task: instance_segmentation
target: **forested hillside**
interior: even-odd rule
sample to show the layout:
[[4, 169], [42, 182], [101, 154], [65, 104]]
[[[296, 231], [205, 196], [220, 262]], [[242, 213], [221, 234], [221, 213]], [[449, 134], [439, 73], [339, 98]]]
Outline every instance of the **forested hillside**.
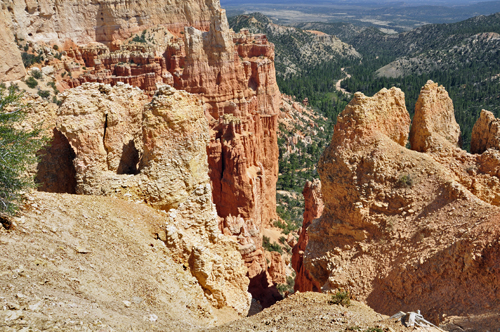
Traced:
[[274, 43], [276, 55], [275, 64], [278, 76], [287, 78], [297, 75], [306, 74], [310, 68], [326, 63], [333, 60], [343, 58], [348, 59], [361, 57], [353, 47], [341, 41], [339, 38], [319, 32], [316, 33], [292, 27], [288, 27], [275, 24], [267, 17], [259, 13], [255, 13], [247, 15], [242, 15], [230, 18], [229, 22], [232, 29], [238, 32], [243, 28], [249, 29], [253, 33], [264, 33], [270, 41]]
[[[415, 102], [422, 86], [430, 79], [445, 86], [454, 102], [457, 120], [461, 126], [464, 148], [469, 149], [471, 130], [482, 108], [492, 111], [496, 116], [500, 116], [500, 22], [500, 12], [492, 15], [475, 17], [462, 22], [450, 24], [438, 24], [426, 25], [406, 33], [387, 35], [374, 28], [356, 27], [350, 24], [307, 23], [300, 26], [305, 29], [313, 29], [337, 35], [343, 41], [353, 45], [363, 56], [362, 61], [343, 60], [339, 63], [352, 77], [342, 82], [342, 87], [351, 92], [360, 91], [368, 95], [372, 95], [384, 87], [398, 86], [406, 93], [407, 108], [413, 116]], [[314, 77], [303, 77], [299, 80], [306, 86]]]

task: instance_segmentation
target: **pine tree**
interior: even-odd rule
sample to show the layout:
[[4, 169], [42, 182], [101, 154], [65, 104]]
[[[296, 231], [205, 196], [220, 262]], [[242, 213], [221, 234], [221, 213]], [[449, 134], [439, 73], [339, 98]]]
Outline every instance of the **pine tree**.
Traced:
[[29, 131], [22, 130], [16, 125], [22, 121], [26, 115], [26, 106], [22, 104], [22, 93], [18, 91], [17, 86], [11, 85], [8, 89], [4, 85], [0, 85], [0, 215], [5, 215], [14, 213], [17, 209], [21, 200], [21, 191], [34, 185], [33, 177], [28, 174], [29, 167], [34, 164], [37, 160], [36, 152], [45, 144], [46, 140], [40, 137], [41, 129], [39, 128]]

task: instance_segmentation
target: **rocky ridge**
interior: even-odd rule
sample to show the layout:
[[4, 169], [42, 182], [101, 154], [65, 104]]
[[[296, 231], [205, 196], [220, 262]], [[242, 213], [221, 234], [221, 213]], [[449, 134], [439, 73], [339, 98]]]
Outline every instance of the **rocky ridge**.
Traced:
[[[308, 229], [309, 240], [304, 255], [304, 265], [323, 292], [345, 289], [377, 311], [386, 314], [419, 309], [435, 323], [442, 322], [446, 316], [479, 315], [497, 310], [495, 287], [498, 283], [499, 220], [500, 212], [497, 206], [498, 177], [494, 173], [498, 166], [495, 157], [499, 147], [493, 147], [480, 154], [470, 155], [458, 147], [459, 128], [454, 119], [452, 103], [445, 90], [431, 81], [423, 87], [416, 109], [414, 122], [410, 133], [410, 118], [405, 106], [403, 92], [396, 88], [384, 89], [371, 98], [358, 93], [339, 117], [331, 144], [324, 153], [319, 165], [325, 208], [322, 216], [314, 221]], [[415, 151], [406, 148], [408, 133]]]

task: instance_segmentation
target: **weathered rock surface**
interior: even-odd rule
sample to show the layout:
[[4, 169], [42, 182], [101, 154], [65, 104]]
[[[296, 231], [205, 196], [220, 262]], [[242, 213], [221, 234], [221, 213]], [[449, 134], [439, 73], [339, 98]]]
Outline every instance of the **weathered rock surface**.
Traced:
[[217, 7], [217, 3], [210, 1], [193, 0], [183, 1], [177, 0], [173, 1], [151, 0], [144, 1], [134, 0], [125, 2], [112, 0], [90, 1], [66, 0], [61, 1], [51, 0], [13, 0], [5, 4], [9, 9], [11, 20], [17, 24], [12, 28], [17, 37], [34, 42], [57, 43], [63, 44], [66, 40], [70, 39], [77, 43], [87, 43], [95, 41], [109, 44], [114, 41], [128, 39], [133, 33], [139, 33], [147, 27], [156, 26], [164, 26], [177, 33], [184, 30], [184, 26], [191, 26], [201, 29], [208, 29], [210, 19]]
[[404, 104], [404, 94], [398, 89], [383, 90], [371, 98], [358, 93], [339, 117], [331, 144], [323, 154], [319, 166], [325, 209], [321, 218], [315, 220], [308, 229], [309, 241], [304, 254], [304, 265], [323, 291], [334, 291], [340, 288], [349, 289], [356, 298], [365, 302], [377, 311], [385, 314], [421, 310], [425, 317], [437, 323], [446, 315], [478, 314], [498, 310], [499, 262], [500, 211], [497, 199], [500, 188], [497, 176], [481, 172], [484, 156], [470, 155], [457, 148], [458, 138], [450, 102], [443, 88], [430, 81], [422, 90], [412, 131], [412, 146], [427, 153], [405, 149], [411, 120]]
[[500, 120], [495, 118], [492, 112], [490, 112], [482, 109], [479, 120], [474, 125], [471, 137], [471, 153], [480, 154], [491, 148], [498, 150], [500, 146]]
[[[275, 76], [274, 47], [263, 34], [253, 35], [247, 31], [237, 35], [229, 28], [225, 12], [216, 0], [163, 1], [157, 0], [122, 2], [109, 0], [85, 2], [43, 0], [26, 2], [17, 0], [10, 2], [10, 19], [18, 23], [12, 29], [17, 36], [31, 42], [56, 43], [66, 52], [55, 70], [58, 79], [64, 78], [58, 86], [62, 89], [76, 88], [89, 83], [109, 84], [115, 86], [125, 83], [141, 88], [152, 97], [157, 86], [166, 83], [178, 89], [199, 95], [210, 127], [208, 150], [209, 173], [214, 201], [220, 220], [218, 228], [227, 234], [241, 236], [224, 230], [227, 218], [243, 218], [249, 229], [256, 228], [258, 232], [239, 242], [249, 270], [249, 276], [262, 292], [267, 288], [267, 268], [259, 237], [260, 229], [276, 219], [276, 184], [278, 172], [277, 121], [280, 103], [280, 95]], [[110, 94], [95, 91], [82, 97], [92, 110], [86, 113], [70, 98], [62, 108], [57, 129], [69, 140], [70, 149], [62, 137], [54, 141], [52, 149], [59, 151], [64, 160], [73, 160], [74, 170], [68, 169], [60, 174], [75, 172], [77, 182], [66, 186], [73, 188], [71, 192], [120, 196], [123, 188], [141, 188], [129, 194], [159, 208], [175, 207], [191, 193], [199, 177], [188, 183], [179, 180], [179, 190], [174, 194], [136, 180], [146, 176], [151, 165], [143, 164], [148, 160], [147, 136], [140, 138], [137, 133], [145, 128], [137, 119], [142, 116], [142, 107], [148, 100], [140, 96], [138, 91], [131, 89], [128, 93], [116, 91]], [[58, 179], [57, 175], [48, 168], [38, 173], [40, 177]], [[59, 192], [65, 190], [45, 183], [45, 190]], [[132, 42], [129, 37], [136, 35], [143, 39], [139, 42]], [[88, 128], [75, 127], [81, 121], [85, 122]], [[185, 173], [177, 179], [186, 179]], [[179, 194], [181, 199], [171, 196]]]
[[303, 190], [303, 194], [305, 202], [304, 217], [302, 228], [297, 245], [293, 246], [292, 266], [296, 273], [294, 288], [295, 291], [305, 292], [308, 291], [320, 292], [321, 287], [311, 276], [308, 270], [304, 267], [303, 260], [304, 253], [309, 239], [307, 229], [312, 223], [314, 219], [321, 217], [324, 208], [324, 204], [321, 189], [321, 184], [320, 180], [314, 180], [313, 182], [307, 181]]
[[460, 133], [460, 128], [455, 119], [454, 112], [453, 103], [444, 87], [440, 86], [436, 83], [429, 81], [422, 89], [415, 107], [415, 116], [413, 120], [413, 125], [410, 134], [411, 149], [421, 152], [433, 152], [448, 147], [454, 148], [459, 147]]
[[[238, 318], [237, 313], [227, 308], [216, 309], [207, 297], [207, 291], [200, 284], [188, 262], [184, 262], [155, 235], [165, 227], [165, 214], [144, 204], [140, 204], [109, 197], [59, 194], [36, 192], [27, 197], [26, 205], [15, 220], [17, 228], [8, 232], [0, 226], [0, 256], [2, 269], [0, 281], [2, 292], [0, 318], [1, 332], [58, 330], [69, 331], [129, 331], [189, 331], [221, 324]], [[238, 261], [222, 261], [229, 266]], [[16, 320], [13, 313], [20, 314]]]
[[286, 270], [285, 264], [283, 258], [281, 254], [277, 252], [271, 252], [270, 255], [271, 255], [270, 264], [268, 271], [272, 279], [275, 284], [286, 284], [286, 273], [285, 268]]
[[235, 240], [220, 233], [216, 209], [211, 199], [212, 195], [208, 168], [206, 147], [209, 140], [209, 128], [202, 105], [197, 96], [165, 86], [158, 90], [150, 103], [146, 104], [149, 99], [137, 88], [123, 84], [112, 87], [108, 85], [87, 83], [80, 87], [66, 91], [63, 95], [63, 103], [58, 111], [57, 128], [67, 139], [75, 154], [74, 163], [76, 175], [76, 192], [80, 194], [111, 196], [146, 203], [160, 210], [167, 212], [164, 229], [158, 232], [158, 236], [190, 269], [204, 290], [207, 297], [216, 308], [227, 306], [234, 308], [240, 314], [247, 314], [252, 296], [247, 292], [249, 281], [246, 275], [247, 271]]
[[2, 58], [0, 61], [0, 82], [16, 80], [23, 78], [26, 74], [26, 72], [22, 61], [21, 54], [15, 42], [14, 36], [10, 30], [9, 17], [6, 6], [3, 2], [0, 5], [0, 54], [2, 54]]

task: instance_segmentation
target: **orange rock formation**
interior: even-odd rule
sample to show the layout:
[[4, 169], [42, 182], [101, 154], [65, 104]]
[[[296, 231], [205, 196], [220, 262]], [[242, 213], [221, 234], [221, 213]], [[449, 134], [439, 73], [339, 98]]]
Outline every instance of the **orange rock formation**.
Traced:
[[298, 242], [293, 248], [292, 265], [296, 273], [294, 288], [295, 291], [305, 292], [308, 291], [320, 291], [320, 286], [311, 276], [309, 272], [303, 265], [303, 258], [306, 247], [309, 240], [307, 229], [312, 223], [314, 219], [321, 217], [324, 207], [323, 198], [321, 190], [321, 184], [320, 180], [314, 180], [313, 182], [307, 181], [304, 188], [303, 193], [305, 204], [303, 223]]
[[[319, 165], [325, 209], [321, 218], [315, 220], [308, 229], [309, 239], [304, 255], [304, 266], [323, 291], [334, 291], [339, 288], [348, 289], [357, 297], [379, 312], [389, 314], [420, 309], [425, 316], [437, 323], [446, 315], [478, 314], [497, 309], [500, 285], [500, 213], [498, 197], [500, 186], [498, 175], [498, 146], [492, 146], [480, 155], [471, 155], [459, 149], [459, 129], [454, 119], [452, 103], [445, 89], [430, 81], [423, 88], [418, 102], [410, 139], [415, 150], [405, 148], [409, 132], [410, 118], [404, 103], [404, 94], [398, 88], [384, 89], [370, 99], [359, 92], [339, 117], [331, 144], [323, 154]], [[476, 126], [493, 126], [496, 121], [485, 113]], [[473, 142], [484, 149], [497, 133], [489, 132], [483, 143]]]
[[[31, 1], [27, 8], [24, 1], [15, 0], [8, 12], [10, 19], [19, 22], [13, 32], [28, 41], [60, 44], [67, 52], [58, 73], [71, 72], [61, 83], [63, 88], [75, 88], [88, 83], [108, 84], [112, 86], [127, 84], [141, 88], [152, 97], [158, 86], [166, 83], [174, 87], [197, 95], [201, 101], [211, 130], [207, 151], [213, 197], [220, 220], [219, 229], [226, 234], [238, 237], [240, 249], [249, 271], [252, 292], [265, 294], [270, 286], [260, 233], [262, 227], [271, 225], [276, 216], [276, 184], [278, 172], [277, 124], [281, 96], [276, 81], [274, 63], [274, 47], [263, 34], [254, 35], [245, 30], [236, 35], [229, 27], [225, 13], [218, 1], [189, 0], [168, 2], [159, 0], [120, 2], [106, 0], [90, 4], [69, 0], [55, 3], [51, 0]], [[68, 167], [68, 178], [76, 177], [76, 183], [60, 186], [47, 158], [40, 167], [39, 178], [43, 189], [50, 191], [101, 194], [114, 191], [109, 185], [110, 178], [97, 176], [108, 172], [133, 175], [140, 169], [139, 160], [148, 157], [135, 137], [141, 127], [140, 121], [142, 105], [148, 102], [135, 90], [131, 90], [131, 103], [113, 100], [96, 93], [97, 102], [87, 101], [95, 110], [86, 115], [91, 125], [87, 131], [73, 131], [72, 122], [61, 120], [55, 133], [56, 140], [48, 152], [58, 154], [66, 161], [74, 159], [75, 171]], [[146, 41], [134, 42], [124, 40], [147, 30]], [[235, 221], [244, 223], [243, 229], [232, 227]], [[111, 110], [107, 105], [112, 102], [118, 105], [116, 110]], [[70, 118], [79, 114], [66, 114], [60, 116]], [[78, 147], [73, 155], [69, 145]], [[104, 137], [101, 126], [107, 128]], [[131, 159], [123, 160], [124, 155]]]

